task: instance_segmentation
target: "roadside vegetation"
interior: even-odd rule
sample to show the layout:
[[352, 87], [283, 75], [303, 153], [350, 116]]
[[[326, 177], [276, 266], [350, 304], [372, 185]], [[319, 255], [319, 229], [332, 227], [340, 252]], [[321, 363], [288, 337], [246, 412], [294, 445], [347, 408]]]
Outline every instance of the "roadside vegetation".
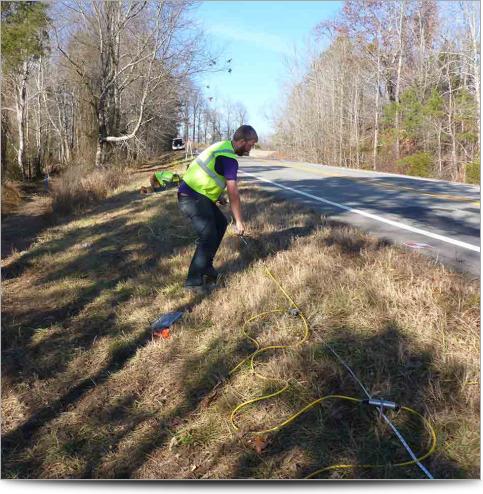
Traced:
[[346, 0], [337, 16], [318, 24], [306, 46], [298, 51], [289, 63], [278, 107], [274, 113], [275, 126], [274, 147], [290, 158], [337, 166], [375, 170], [479, 184], [480, 154], [480, 58], [478, 46], [480, 34], [480, 15], [478, 2], [466, 2], [427, 0], [393, 1]]
[[[424, 478], [417, 466], [391, 467], [396, 462], [408, 460], [407, 454], [378, 416], [363, 406], [331, 400], [303, 415], [287, 427], [258, 439], [252, 432], [276, 425], [315, 399], [332, 393], [364, 398], [358, 385], [325, 347], [329, 343], [351, 367], [371, 393], [415, 409], [429, 420], [437, 433], [437, 449], [424, 463], [436, 478], [479, 478], [479, 283], [412, 252], [402, 250], [330, 221], [311, 210], [274, 198], [253, 187], [241, 186], [249, 232], [247, 247], [231, 234], [224, 239], [216, 265], [225, 273], [220, 287], [205, 298], [183, 292], [182, 285], [194, 246], [193, 234], [177, 210], [175, 189], [143, 196], [138, 193], [141, 185], [147, 185], [152, 166], [183, 172], [184, 162], [170, 166], [159, 161], [143, 165], [121, 183], [111, 184], [107, 196], [76, 214], [54, 216], [26, 247], [8, 254], [2, 261], [2, 474], [4, 478], [103, 478], [186, 479], [255, 478], [259, 479], [302, 478], [321, 467], [336, 464], [383, 463], [383, 468], [333, 470], [321, 474], [322, 478]], [[246, 364], [230, 375], [230, 371], [256, 348], [241, 332], [245, 321], [261, 312], [283, 309], [246, 325], [247, 332], [263, 344], [295, 345], [265, 353], [256, 360], [256, 371], [270, 378], [260, 380]], [[431, 437], [420, 422], [401, 412], [390, 414], [417, 454], [427, 451]], [[166, 339], [152, 337], [149, 325], [163, 313], [176, 310], [185, 312]], [[238, 432], [230, 424], [230, 413], [240, 403], [277, 389], [285, 379], [290, 383], [285, 394], [249, 406], [236, 417]], [[302, 345], [303, 329], [300, 319], [289, 315], [287, 299], [266, 272], [267, 266], [306, 316], [311, 331]]]

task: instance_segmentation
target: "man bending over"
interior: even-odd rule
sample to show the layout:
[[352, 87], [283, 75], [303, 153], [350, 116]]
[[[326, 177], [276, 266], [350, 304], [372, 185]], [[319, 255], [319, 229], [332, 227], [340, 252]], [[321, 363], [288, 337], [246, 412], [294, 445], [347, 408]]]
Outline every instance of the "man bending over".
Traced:
[[232, 140], [216, 142], [203, 151], [200, 155], [191, 162], [185, 174], [178, 190], [178, 202], [180, 210], [190, 221], [197, 235], [197, 246], [192, 259], [185, 284], [185, 288], [197, 291], [203, 289], [204, 283], [208, 284], [216, 281], [218, 274], [213, 265], [214, 258], [227, 228], [227, 220], [216, 204], [220, 199], [226, 188], [228, 195], [237, 233], [243, 236], [244, 228], [237, 182], [238, 161], [237, 156], [247, 155], [258, 140], [257, 132], [250, 125], [241, 125], [234, 134]]

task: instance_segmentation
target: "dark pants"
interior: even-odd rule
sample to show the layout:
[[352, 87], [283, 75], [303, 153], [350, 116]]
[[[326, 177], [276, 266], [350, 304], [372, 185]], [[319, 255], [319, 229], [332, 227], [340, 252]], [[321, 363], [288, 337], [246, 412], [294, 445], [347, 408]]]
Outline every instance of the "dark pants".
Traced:
[[178, 195], [178, 202], [181, 211], [190, 221], [198, 237], [196, 242], [197, 246], [190, 265], [187, 279], [185, 285], [190, 286], [203, 285], [203, 275], [217, 275], [213, 267], [213, 260], [219, 247], [227, 227], [227, 221], [224, 215], [216, 205], [204, 195], [198, 194], [194, 197], [185, 195]]

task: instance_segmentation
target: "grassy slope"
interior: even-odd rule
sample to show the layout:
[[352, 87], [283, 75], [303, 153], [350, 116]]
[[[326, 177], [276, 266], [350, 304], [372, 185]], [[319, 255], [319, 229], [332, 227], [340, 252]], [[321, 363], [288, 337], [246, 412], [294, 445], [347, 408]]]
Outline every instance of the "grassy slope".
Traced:
[[[415, 408], [433, 421], [438, 435], [438, 450], [425, 463], [438, 478], [479, 478], [479, 286], [417, 255], [385, 245], [346, 227], [329, 224], [319, 214], [242, 186], [243, 203], [252, 239], [248, 250], [231, 235], [224, 240], [215, 264], [226, 272], [223, 287], [205, 298], [184, 293], [181, 287], [193, 250], [193, 235], [177, 210], [175, 189], [144, 197], [136, 193], [140, 185], [148, 185], [147, 174], [140, 174], [98, 207], [44, 231], [31, 247], [4, 260], [2, 352], [3, 477], [40, 478], [301, 478], [319, 467], [336, 463], [389, 463], [408, 459], [404, 451], [382, 423], [365, 409], [340, 401], [328, 402], [268, 438], [263, 450], [257, 453], [250, 430], [264, 429], [277, 423], [317, 397], [335, 393], [361, 397], [360, 388], [323, 346], [329, 342], [350, 364], [371, 392]], [[263, 270], [267, 265], [309, 318], [311, 334], [301, 347], [262, 354], [257, 369], [272, 378], [264, 380], [252, 375], [246, 366], [230, 376], [229, 371], [254, 348], [242, 334], [243, 321], [262, 311], [288, 307], [286, 299]], [[303, 335], [300, 321], [281, 313], [249, 325], [247, 330], [264, 344], [295, 343]], [[323, 475], [334, 478], [423, 478], [417, 467], [386, 468], [337, 471]], [[245, 409], [237, 419], [241, 431], [233, 431], [228, 418], [236, 404], [276, 388], [281, 379], [290, 379], [287, 393]], [[148, 325], [163, 312], [186, 309], [183, 319], [173, 326], [171, 339], [152, 340]], [[419, 424], [401, 412], [394, 418], [416, 451], [424, 451], [429, 440]]]

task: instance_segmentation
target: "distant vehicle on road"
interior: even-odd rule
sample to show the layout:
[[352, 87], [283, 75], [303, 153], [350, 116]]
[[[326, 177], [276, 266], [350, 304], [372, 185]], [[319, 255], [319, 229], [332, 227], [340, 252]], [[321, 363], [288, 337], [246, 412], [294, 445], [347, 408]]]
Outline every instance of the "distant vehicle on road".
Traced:
[[185, 148], [185, 144], [183, 139], [181, 138], [174, 138], [172, 141], [172, 150], [184, 150]]

